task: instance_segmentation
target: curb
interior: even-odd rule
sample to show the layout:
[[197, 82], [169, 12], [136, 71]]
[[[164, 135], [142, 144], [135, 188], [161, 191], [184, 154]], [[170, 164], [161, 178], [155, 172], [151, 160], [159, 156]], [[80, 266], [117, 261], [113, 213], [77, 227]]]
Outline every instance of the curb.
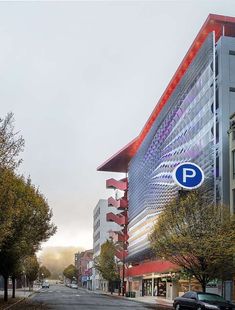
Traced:
[[126, 300], [127, 300], [138, 303], [142, 303], [142, 304], [155, 307], [155, 306], [159, 306], [165, 309], [173, 309], [173, 305], [169, 305], [163, 304], [157, 302], [155, 303], [151, 303], [147, 301], [141, 300], [141, 301], [134, 298], [124, 296], [120, 295], [113, 295], [105, 292], [99, 291], [93, 291], [83, 288], [81, 288], [90, 293], [94, 293], [95, 294], [109, 297], [114, 298], [120, 298]]
[[1, 308], [1, 310], [6, 310], [10, 309], [14, 306], [21, 302], [25, 301], [27, 299], [32, 297], [37, 291], [35, 291], [31, 292], [27, 297], [21, 297], [23, 298], [10, 305], [5, 308]]
[[27, 298], [31, 298], [32, 296], [36, 294], [36, 292], [37, 292], [39, 291], [34, 291], [30, 293], [25, 299]]
[[112, 297], [115, 298], [119, 298], [133, 302], [139, 303], [143, 304], [147, 306], [147, 305], [151, 307], [155, 307], [158, 306], [165, 309], [173, 309], [173, 306], [169, 305], [167, 305], [159, 303], [155, 302], [157, 303], [151, 303], [143, 300], [143, 302], [141, 299], [141, 301], [134, 298], [122, 296], [123, 295], [118, 296], [116, 295], [102, 294], [100, 295], [105, 295], [112, 298]]
[[5, 308], [2, 308], [2, 310], [7, 310], [11, 308], [17, 304], [25, 300], [27, 298], [22, 298], [22, 299], [17, 301], [9, 306]]

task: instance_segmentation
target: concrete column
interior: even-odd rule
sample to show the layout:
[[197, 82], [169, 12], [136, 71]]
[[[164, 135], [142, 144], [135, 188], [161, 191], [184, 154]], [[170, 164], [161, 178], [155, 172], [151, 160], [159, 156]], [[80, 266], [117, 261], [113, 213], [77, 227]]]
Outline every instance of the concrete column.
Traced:
[[152, 296], [154, 296], [154, 273], [152, 273]]

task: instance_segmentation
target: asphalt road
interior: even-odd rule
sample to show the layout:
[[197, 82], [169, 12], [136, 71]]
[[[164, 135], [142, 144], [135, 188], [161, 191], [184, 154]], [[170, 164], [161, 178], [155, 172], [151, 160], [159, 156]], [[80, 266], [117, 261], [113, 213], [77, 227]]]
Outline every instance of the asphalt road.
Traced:
[[67, 309], [71, 310], [75, 309], [84, 310], [98, 310], [100, 309], [105, 310], [114, 309], [121, 310], [125, 310], [129, 309], [131, 310], [158, 309], [164, 309], [156, 306], [144, 304], [142, 303], [126, 299], [124, 299], [107, 295], [102, 295], [92, 292], [81, 289], [73, 289], [66, 287], [62, 285], [51, 285], [49, 289], [42, 289], [39, 291], [31, 298], [31, 302], [35, 304], [41, 305], [48, 309], [61, 309], [65, 310]]

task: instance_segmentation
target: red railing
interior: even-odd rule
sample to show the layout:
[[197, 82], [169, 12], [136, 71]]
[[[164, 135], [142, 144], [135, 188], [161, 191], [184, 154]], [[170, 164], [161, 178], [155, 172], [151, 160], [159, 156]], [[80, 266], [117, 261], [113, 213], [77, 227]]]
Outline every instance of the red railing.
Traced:
[[115, 255], [119, 260], [123, 261], [123, 259], [125, 259], [127, 257], [128, 253], [129, 252], [121, 250], [119, 251], [117, 250], [115, 254]]
[[119, 242], [125, 242], [127, 243], [129, 237], [128, 234], [124, 234], [122, 231], [111, 231], [110, 230], [109, 235], [113, 240], [114, 243]]
[[116, 180], [112, 178], [107, 180], [106, 181], [106, 188], [111, 189], [118, 189], [124, 191], [128, 190], [127, 189], [128, 184], [127, 181], [120, 180]]
[[126, 216], [122, 214], [115, 214], [111, 212], [109, 213], [107, 213], [106, 218], [107, 221], [110, 222], [114, 222], [121, 226], [126, 225], [127, 225], [128, 221]]
[[118, 209], [127, 209], [128, 207], [128, 202], [126, 198], [127, 197], [122, 197], [122, 198], [117, 200], [112, 197], [109, 197], [108, 200], [108, 206], [116, 207]]

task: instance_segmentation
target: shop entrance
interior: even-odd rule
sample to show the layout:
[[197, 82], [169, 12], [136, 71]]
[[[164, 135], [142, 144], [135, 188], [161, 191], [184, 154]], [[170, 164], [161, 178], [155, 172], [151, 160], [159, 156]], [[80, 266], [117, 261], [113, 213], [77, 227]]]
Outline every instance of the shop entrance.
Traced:
[[154, 281], [154, 290], [155, 296], [159, 296], [166, 297], [166, 284], [167, 280], [164, 278], [155, 278]]
[[142, 283], [142, 295], [145, 296], [152, 296], [152, 279], [144, 279]]

